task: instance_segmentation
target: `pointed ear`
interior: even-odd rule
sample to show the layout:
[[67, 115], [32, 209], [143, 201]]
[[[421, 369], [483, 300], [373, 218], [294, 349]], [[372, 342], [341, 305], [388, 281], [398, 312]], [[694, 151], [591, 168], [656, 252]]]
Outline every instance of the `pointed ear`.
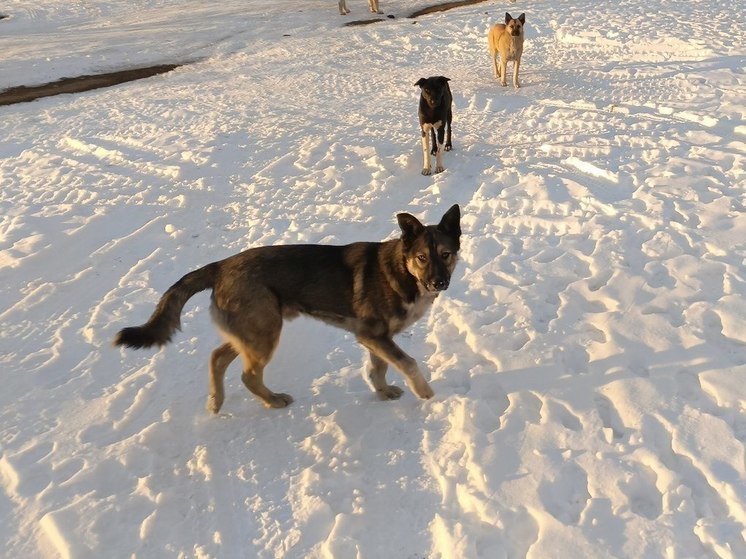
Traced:
[[421, 78], [413, 85], [421, 87], [422, 88], [425, 83], [426, 83], [426, 79], [425, 78]]
[[525, 14], [526, 13], [521, 13], [518, 19], [521, 23], [522, 25], [525, 24], [525, 19], [526, 21]]
[[425, 227], [417, 218], [408, 213], [397, 214], [397, 220], [402, 233], [402, 237], [405, 241], [412, 240], [422, 233]]
[[505, 22], [506, 24], [510, 22], [513, 19], [511, 15], [507, 12], [506, 11], [505, 18]]
[[444, 76], [438, 76], [438, 78], [440, 81], [447, 82], [451, 79]]
[[438, 230], [448, 235], [454, 239], [459, 240], [461, 234], [460, 221], [460, 209], [457, 203], [455, 204], [445, 213], [437, 227]]

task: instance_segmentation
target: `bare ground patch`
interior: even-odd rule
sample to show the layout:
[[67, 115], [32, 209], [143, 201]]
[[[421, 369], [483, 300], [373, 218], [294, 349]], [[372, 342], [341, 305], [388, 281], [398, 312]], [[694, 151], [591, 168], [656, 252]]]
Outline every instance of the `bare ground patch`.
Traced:
[[62, 79], [35, 86], [18, 86], [0, 91], [0, 106], [33, 101], [40, 98], [62, 94], [77, 93], [116, 85], [127, 82], [150, 77], [172, 71], [182, 64], [162, 64], [101, 74], [80, 76]]
[[460, 7], [482, 3], [488, 0], [455, 0], [457, 1], [446, 2], [426, 7], [412, 13], [407, 17], [411, 19], [425, 15], [438, 12], [446, 11]]
[[[40, 98], [63, 94], [77, 93], [112, 86], [169, 72], [182, 65], [180, 64], [165, 64], [94, 75], [87, 75], [62, 79], [35, 86], [18, 86], [0, 91], [0, 106], [29, 102]], [[456, 0], [426, 7], [411, 13], [407, 18], [412, 19], [428, 14], [445, 11], [465, 6], [481, 3], [488, 0]], [[385, 18], [372, 18], [347, 22], [344, 26], [359, 26], [371, 24], [396, 17], [390, 14]], [[0, 20], [9, 17], [0, 13]]]
[[[440, 3], [417, 10], [406, 16], [409, 19], [414, 19], [423, 15], [445, 11], [465, 6], [486, 2], [488, 0], [457, 0], [455, 1]], [[369, 18], [371, 19], [356, 20], [345, 23], [345, 26], [361, 26], [376, 23], [384, 20], [387, 18]], [[388, 19], [394, 19], [394, 16], [390, 15], [389, 14]]]

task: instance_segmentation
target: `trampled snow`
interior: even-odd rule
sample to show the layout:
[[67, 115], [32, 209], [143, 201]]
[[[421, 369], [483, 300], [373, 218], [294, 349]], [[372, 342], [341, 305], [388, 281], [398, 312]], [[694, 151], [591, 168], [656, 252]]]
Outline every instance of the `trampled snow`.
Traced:
[[[0, 10], [0, 89], [154, 64], [183, 63], [174, 72], [105, 89], [0, 107], [0, 552], [3, 557], [485, 558], [519, 557], [746, 558], [746, 43], [742, 2], [590, 1], [487, 2], [408, 20], [426, 1], [380, 0], [387, 19], [368, 26], [344, 27], [346, 20], [369, 18], [364, 0], [348, 0], [352, 15], [339, 17], [336, 0], [100, 0], [10, 0]], [[289, 323], [265, 376], [270, 388], [292, 394], [296, 401], [284, 410], [267, 410], [242, 387], [237, 363], [228, 371], [226, 403], [218, 417], [206, 412], [207, 359], [220, 340], [208, 317], [206, 292], [189, 301], [175, 342], [160, 351], [121, 351], [110, 344], [118, 329], [145, 321], [162, 292], [186, 271], [260, 244], [381, 240], [396, 235], [395, 213], [406, 210], [431, 223], [455, 202], [462, 206], [463, 252], [450, 288], [398, 342], [426, 369], [436, 396], [420, 402], [407, 389], [399, 401], [379, 402], [364, 380], [365, 354], [350, 334], [304, 318]], [[445, 155], [445, 173], [422, 177], [415, 80], [432, 75], [449, 76], [454, 96], [454, 151]], [[520, 89], [501, 87], [491, 74], [485, 32], [507, 12], [528, 18]]]

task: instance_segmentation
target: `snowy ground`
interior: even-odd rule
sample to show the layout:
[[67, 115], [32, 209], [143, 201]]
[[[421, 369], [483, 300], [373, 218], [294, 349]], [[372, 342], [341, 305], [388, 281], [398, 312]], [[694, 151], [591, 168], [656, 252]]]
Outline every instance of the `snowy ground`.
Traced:
[[[157, 63], [192, 62], [171, 73], [113, 88], [0, 108], [0, 547], [2, 557], [492, 558], [507, 557], [746, 557], [746, 63], [746, 22], [741, 1], [599, 0], [486, 3], [411, 20], [403, 17], [428, 1], [381, 0], [382, 9], [398, 18], [363, 27], [343, 27], [334, 0], [157, 0], [9, 0], [0, 11], [0, 88]], [[162, 291], [188, 270], [260, 243], [377, 241], [395, 233], [394, 214], [405, 209], [432, 223], [453, 203], [462, 204], [464, 237], [461, 262], [448, 293], [399, 342], [427, 368], [437, 397], [424, 403], [407, 391], [399, 402], [378, 402], [363, 380], [364, 353], [348, 334], [305, 319], [289, 323], [268, 373], [268, 386], [296, 397], [287, 410], [266, 410], [245, 391], [236, 364], [230, 370], [223, 413], [214, 418], [205, 411], [207, 358], [219, 339], [208, 319], [206, 293], [189, 302], [176, 343], [161, 351], [121, 352], [109, 344], [117, 329], [144, 321]], [[454, 151], [445, 155], [446, 173], [423, 178], [416, 118], [417, 78], [435, 74], [450, 76], [455, 100]], [[491, 76], [484, 32], [506, 12], [528, 14], [521, 89], [501, 88]], [[367, 17], [366, 1], [348, 0], [354, 19]]]

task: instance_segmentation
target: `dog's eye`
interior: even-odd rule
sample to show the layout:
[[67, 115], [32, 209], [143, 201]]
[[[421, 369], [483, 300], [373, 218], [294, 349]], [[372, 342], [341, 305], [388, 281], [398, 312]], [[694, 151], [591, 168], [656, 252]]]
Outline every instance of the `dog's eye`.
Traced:
[[418, 253], [417, 258], [420, 262], [427, 262], [427, 256], [424, 254], [419, 254]]
[[444, 251], [441, 255], [441, 256], [443, 260], [447, 260], [451, 255], [451, 253], [446, 251]]

